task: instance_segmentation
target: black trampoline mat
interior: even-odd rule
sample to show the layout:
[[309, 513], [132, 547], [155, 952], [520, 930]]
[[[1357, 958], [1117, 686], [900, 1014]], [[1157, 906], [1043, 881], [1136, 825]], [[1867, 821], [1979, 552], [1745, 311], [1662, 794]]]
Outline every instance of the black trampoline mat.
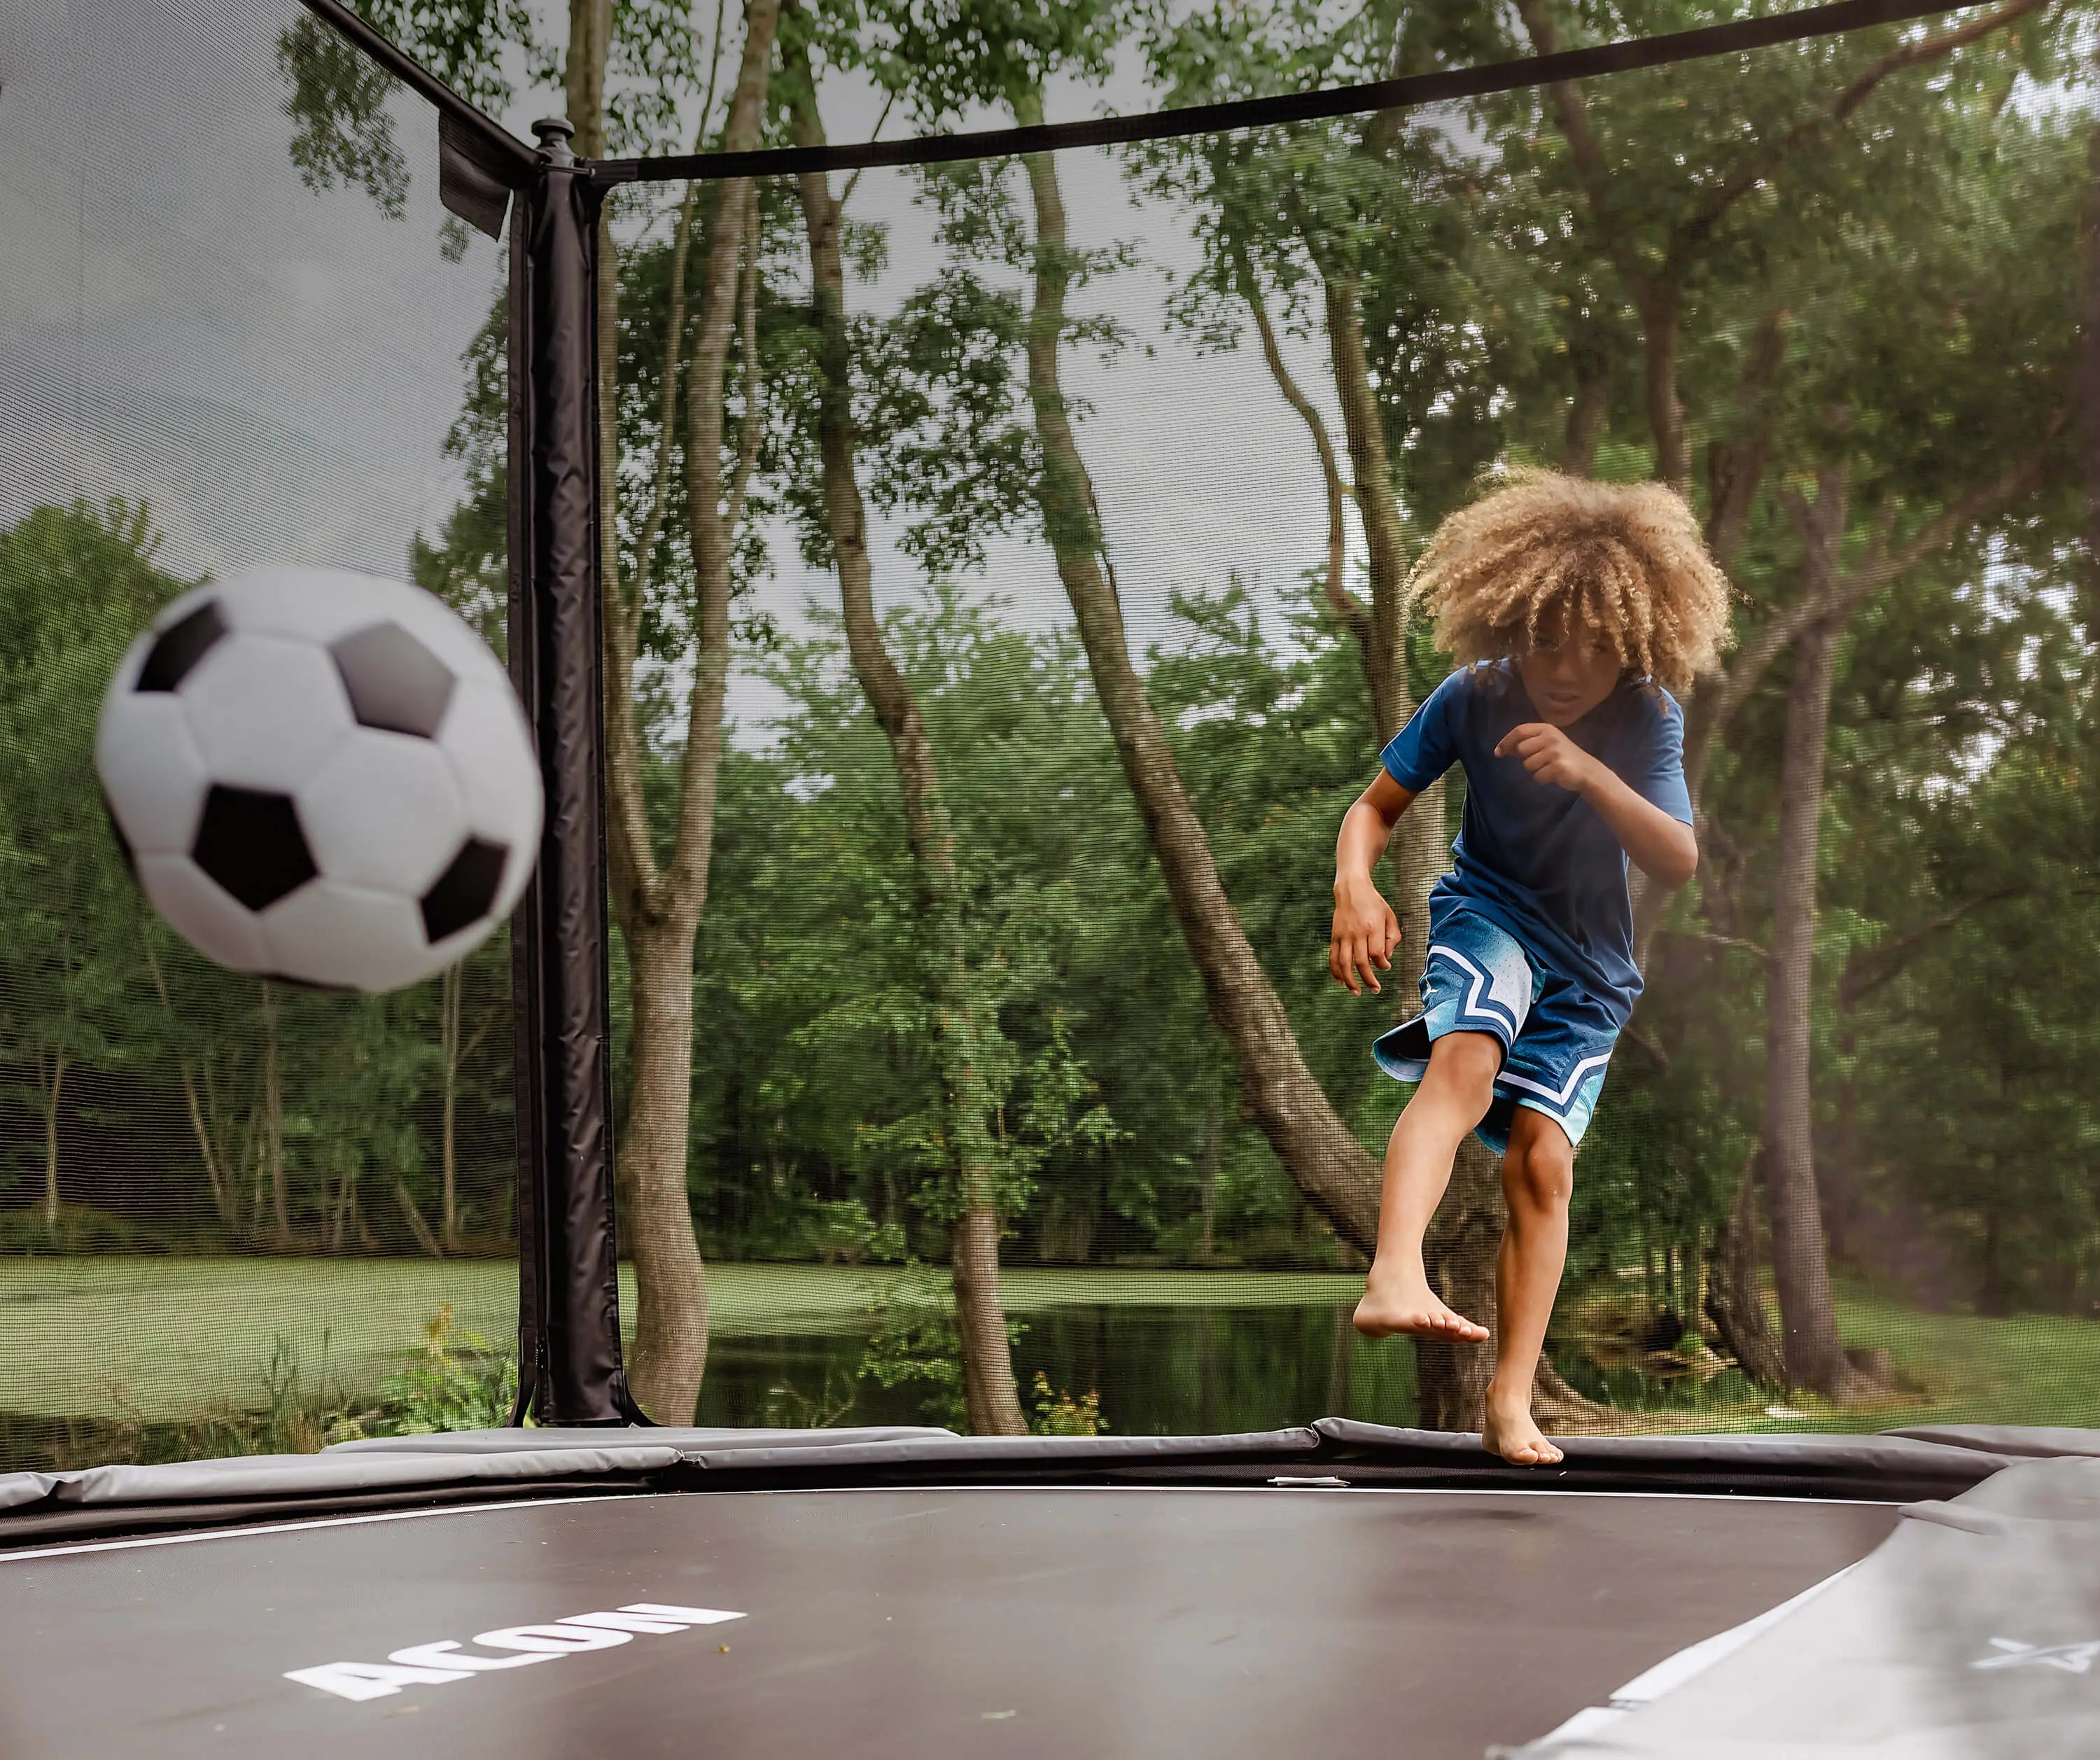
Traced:
[[[0, 1559], [0, 1756], [32, 1760], [137, 1754], [533, 1760], [544, 1757], [1037, 1757], [1367, 1755], [1460, 1760], [1538, 1737], [1669, 1654], [1760, 1612], [1867, 1554], [1894, 1525], [1890, 1506], [1717, 1498], [1485, 1493], [1030, 1489], [664, 1495], [496, 1506]], [[538, 1663], [353, 1702], [285, 1678], [286, 1671], [341, 1661], [382, 1664], [395, 1650], [641, 1603], [743, 1613]]]

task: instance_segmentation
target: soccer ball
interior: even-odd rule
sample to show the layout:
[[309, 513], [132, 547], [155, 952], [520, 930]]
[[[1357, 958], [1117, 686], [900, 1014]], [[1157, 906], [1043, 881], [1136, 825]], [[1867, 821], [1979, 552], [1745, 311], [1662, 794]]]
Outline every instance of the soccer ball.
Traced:
[[329, 569], [271, 568], [201, 588], [172, 602], [130, 647], [107, 690], [97, 734], [96, 761], [112, 827], [148, 898], [171, 926], [206, 956], [231, 969], [324, 987], [380, 992], [418, 981], [464, 959], [515, 906], [536, 858], [544, 805], [527, 725], [503, 666], [468, 625], [431, 594], [398, 582]]

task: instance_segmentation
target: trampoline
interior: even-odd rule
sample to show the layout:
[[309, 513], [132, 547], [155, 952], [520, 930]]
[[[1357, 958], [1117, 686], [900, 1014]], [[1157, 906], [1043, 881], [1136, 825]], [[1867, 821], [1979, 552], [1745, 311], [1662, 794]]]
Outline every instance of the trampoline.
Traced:
[[3, 1479], [0, 1673], [10, 1753], [360, 1752], [378, 1740], [406, 1753], [673, 1753], [700, 1736], [729, 1753], [843, 1749], [860, 1753], [1273, 1753], [1313, 1723], [1341, 1753], [1593, 1754], [1865, 1753], [1928, 1738], [1948, 1753], [2078, 1753], [2094, 1727], [2080, 1681], [2093, 1648], [2033, 1638], [2100, 1621], [2100, 1444], [2089, 1434], [1954, 1430], [1868, 1440], [1641, 1439], [1577, 1445], [1551, 1480], [1484, 1467], [1470, 1439], [1327, 1421], [1301, 1431], [1242, 1437], [1007, 1441], [915, 1431], [494, 1431], [341, 1447], [320, 1456]]
[[[11, 535], [69, 522], [174, 589], [263, 557], [392, 569], [406, 554], [425, 584], [506, 643], [546, 787], [546, 830], [536, 876], [504, 952], [427, 998], [435, 1048], [390, 1064], [386, 1006], [288, 990], [268, 977], [240, 993], [126, 920], [147, 951], [108, 990], [133, 995], [159, 1035], [131, 1056], [179, 1077], [164, 1139], [127, 1134], [125, 1057], [111, 1052], [81, 1124], [62, 1127], [58, 1052], [36, 1052], [42, 1235], [23, 1239], [24, 1292], [0, 1313], [30, 1337], [39, 1304], [64, 1304], [92, 1284], [96, 1253], [128, 1253], [184, 1282], [196, 1260], [245, 1254], [271, 1273], [300, 1252], [372, 1271], [316, 1313], [322, 1348], [364, 1377], [324, 1423], [302, 1405], [311, 1385], [283, 1337], [267, 1364], [276, 1445], [186, 1460], [170, 1436], [221, 1436], [232, 1396], [196, 1368], [210, 1354], [170, 1324], [148, 1340], [149, 1370], [112, 1372], [99, 1406], [95, 1337], [67, 1338], [0, 1436], [0, 1753], [11, 1760], [143, 1755], [1405, 1755], [1425, 1760], [2088, 1755], [2100, 1748], [2100, 1429], [1958, 1422], [1903, 1423], [1931, 1390], [1898, 1384], [1878, 1345], [1838, 1351], [1842, 1374], [1882, 1378], [1895, 1426], [1874, 1434], [1774, 1430], [1802, 1418], [1777, 1366], [1727, 1415], [1761, 1434], [1700, 1434], [1701, 1408], [1627, 1413], [1612, 1401], [1628, 1352], [1668, 1374], [1718, 1374], [1700, 1329], [1738, 1328], [1745, 1356], [1763, 1330], [1728, 1307], [1720, 1279], [1737, 1264], [1710, 1229], [1707, 1270], [1641, 1238], [1639, 1264], [1592, 1265], [1593, 1284], [1640, 1285], [1663, 1332], [1612, 1357], [1604, 1344], [1580, 1390], [1555, 1378], [1550, 1396], [1589, 1430], [1565, 1438], [1567, 1459], [1550, 1470], [1505, 1466], [1461, 1427], [1463, 1374], [1425, 1352], [1404, 1423], [1374, 1423], [1314, 1404], [1246, 1434], [964, 1435], [942, 1424], [650, 1423], [639, 1361], [660, 1374], [677, 1351], [653, 1313], [637, 1335], [623, 1265], [642, 1259], [649, 1290], [661, 1290], [657, 1207], [615, 1205], [613, 1118], [640, 1102], [633, 1063], [638, 984], [608, 929], [608, 890], [635, 880], [638, 859], [607, 802], [666, 748], [607, 730], [607, 656], [670, 655], [648, 688], [692, 690], [663, 624], [607, 632], [602, 571], [647, 572], [673, 550], [662, 521], [709, 494], [743, 512], [743, 496], [767, 473], [780, 480], [762, 518], [800, 532], [805, 561], [840, 564], [818, 497], [805, 491], [823, 444], [859, 421], [884, 430], [898, 465], [871, 490], [887, 554], [920, 564], [940, 588], [957, 569], [1008, 569], [1024, 593], [1095, 571], [1104, 590], [1033, 659], [1115, 677], [1100, 607], [1186, 612], [1180, 571], [1198, 569], [1207, 544], [1251, 545], [1275, 569], [1306, 548], [1268, 538], [1239, 488], [1206, 492], [1214, 523], [1111, 547], [1096, 528], [1076, 541], [1046, 498], [1031, 534], [1056, 550], [1054, 571], [1015, 536], [1026, 523], [997, 497], [1041, 466], [1021, 417], [1056, 398], [968, 351], [992, 337], [1017, 360], [1046, 333], [992, 271], [1025, 262], [1037, 278], [1107, 272], [1116, 249], [1092, 244], [999, 258], [1004, 209], [968, 207], [1017, 168], [1059, 163], [1092, 195], [1123, 174], [1180, 194], [1259, 176], [1304, 146], [1290, 130], [1339, 117], [1442, 117], [1432, 157], [1462, 206], [1471, 155], [1486, 137], [1464, 104], [1664, 76], [1680, 64], [1749, 67], [1758, 54], [1870, 32], [1887, 52], [1877, 81], [2049, 9], [1850, 0], [1668, 34], [1560, 46], [1534, 17], [1532, 54], [1472, 56], [1440, 45], [1429, 68], [1365, 85], [1273, 90], [1290, 82], [1272, 66], [1217, 73], [1180, 108], [1052, 125], [1015, 103], [1014, 128], [827, 146], [806, 114], [752, 152], [615, 156], [601, 126], [581, 155], [567, 122], [541, 124], [532, 146], [488, 115], [515, 95], [443, 31], [420, 46], [456, 54], [443, 79], [373, 26], [431, 30], [423, 10], [333, 0], [148, 0], [120, 14], [99, 63], [91, 21], [63, 7], [0, 9], [0, 160], [29, 166], [4, 187], [46, 270], [28, 281], [38, 309], [9, 321], [0, 385], [15, 388], [7, 436], [28, 462], [0, 510]], [[761, 308], [758, 247], [720, 279], [717, 370], [735, 385], [741, 422], [714, 439], [731, 467], [722, 480], [677, 483], [667, 438], [646, 520], [622, 499], [648, 490], [631, 457], [609, 473], [599, 424], [602, 388], [683, 311], [660, 285], [721, 225], [680, 187], [747, 201], [754, 236], [783, 251], [800, 237], [799, 179], [902, 173], [886, 210], [911, 272], [938, 260], [929, 290], [891, 282], [882, 253], [849, 238], [870, 265], [901, 373], [955, 373], [921, 402], [836, 411], [788, 436], [761, 429], [774, 408], [815, 411], [825, 403], [817, 345], [792, 340], [820, 293]], [[1971, 563], [2003, 598], [2021, 567], [2072, 575], [2077, 520], [2062, 513], [2091, 487], [2060, 457], [2089, 416], [1963, 407], [1951, 417], [1996, 443], [1997, 423], [2028, 420], [2040, 461], [2009, 465]], [[417, 1255], [451, 1268], [479, 1242], [496, 1279], [462, 1282], [463, 1325], [516, 1335], [515, 1386], [497, 1374], [436, 1419], [402, 1418], [419, 1362], [452, 1368], [452, 1296], [435, 1321], [386, 1268]], [[192, 1235], [60, 1246], [64, 1228], [121, 1212], [62, 1199], [61, 1146], [88, 1140], [107, 1163], [97, 1194], [148, 1184], [178, 1153], [201, 1158], [210, 1178]], [[1844, 629], [1845, 478], [1797, 470], [1749, 540], [1771, 550], [1798, 523], [1825, 581], [1824, 621], [1798, 620], [1787, 638], [1826, 657]], [[1348, 624], [1348, 568], [1379, 544], [1358, 487], [1344, 491], [1312, 399], [1292, 394], [1304, 338], [1258, 312], [1268, 372], [1320, 435], [1333, 572], [1308, 589]], [[1493, 418], [1459, 398], [1363, 380], [1422, 449], [1458, 456]], [[1844, 1007], [1893, 981], [1914, 949], [2026, 895], [1987, 875], [1968, 901], [1891, 939], [1882, 964], [1847, 966]], [[1214, 304], [1247, 296], [1231, 254], [1171, 263], [1192, 357], [1219, 352]], [[1345, 1263], [1372, 1201], [1326, 1190], [1317, 1226], [1264, 1223], [1261, 1251]], [[1229, 424], [1162, 419], [1118, 430], [1174, 490]], [[349, 1128], [401, 1141], [442, 1116], [443, 1157], [312, 1158], [306, 1198], [292, 1191], [300, 1144]], [[1777, 323], [1732, 307], [1712, 329], [1741, 346], [1741, 421], [1754, 426], [1778, 370]], [[720, 557], [719, 611], [750, 615], [755, 648], [827, 638], [801, 629]], [[986, 462], [941, 478], [926, 461], [929, 412], [960, 410], [985, 424]], [[1731, 503], [1731, 470], [1762, 470], [1762, 429], [1707, 437], [1719, 544]], [[826, 1152], [858, 1168], [915, 1153], [917, 1120], [854, 1117], [856, 1145]], [[1630, 1124], [1669, 1140], [1626, 1153], [1615, 1200], [1683, 1171], [1661, 1113]], [[1118, 355], [1132, 314], [1109, 302], [1070, 333], [1113, 356], [1113, 371], [1150, 371], [1139, 349]], [[2036, 345], [2033, 382], [2084, 372], [2092, 338], [2067, 322]], [[1623, 385], [1590, 409], [1582, 364], [1553, 408], [1568, 445], [1610, 400], [1651, 410]], [[623, 240], [634, 302], [616, 339], [601, 305], [606, 240]], [[1262, 700], [1282, 726], [1296, 706], [1357, 677], [1308, 659], [1292, 687]], [[126, 253], [161, 251], [175, 265], [163, 310], [133, 300]], [[1939, 529], [1855, 515], [1873, 567]], [[1718, 1049], [1691, 1033], [1644, 1048], [1658, 1065], [1740, 1058], [1749, 1027]], [[1219, 1193], [1242, 1172], [1207, 1152], [1197, 1264], [1211, 1264]], [[1792, 263], [1820, 311], [1873, 314], [1875, 298]], [[1309, 173], [1286, 188], [1248, 183], [1239, 200], [1348, 205]], [[1376, 197], [1361, 228], [1436, 255], [1436, 223], [1396, 227]], [[1907, 457], [1888, 470], [1903, 491], [1979, 507]], [[1284, 859], [1242, 827], [1227, 854], [1239, 865], [1215, 891]], [[1012, 1150], [1014, 1187], [1078, 1132], [1061, 1114], [1043, 1145]], [[852, 753], [844, 742], [780, 797], [818, 801]], [[206, 1418], [181, 1431], [166, 1391], [183, 1376], [210, 1388]], [[1701, 1184], [1710, 1220], [1757, 1237], [1750, 1175], [1732, 1211]], [[1291, 1109], [1256, 1094], [1246, 1113], [1287, 1158]], [[1193, 698], [1176, 712], [1192, 766], [1220, 717]], [[850, 1109], [863, 1070], [819, 1069], [779, 1111], [829, 1086]], [[827, 1235], [805, 1255], [851, 1261], [878, 1237], [863, 1204], [843, 1250]], [[1744, 1157], [1733, 1124], [1684, 1128], [1714, 1164]], [[1115, 775], [1119, 751], [1106, 727], [1063, 774]], [[220, 1122], [221, 1088], [235, 1081], [268, 1098], [238, 1128]], [[2019, 624], [2005, 668], [2062, 681], [2033, 656], [2049, 649]], [[1453, 346], [1554, 355], [1521, 327]], [[1274, 262], [1278, 309], [1301, 324], [1315, 302]], [[1338, 1328], [1325, 1385], [1351, 1396], [1351, 1337]], [[1398, 299], [1373, 315], [1394, 337], [1434, 326]], [[2002, 728], [1958, 756], [1977, 774], [2012, 748]], [[1768, 956], [1724, 923], [1680, 941]], [[964, 315], [943, 346], [915, 356], [923, 317]], [[169, 126], [170, 95], [201, 94], [194, 139]], [[1977, 318], [1979, 351], [2016, 334], [2020, 312]], [[1074, 1226], [1061, 1215], [1030, 1224], [1048, 1264]], [[1158, 814], [1133, 815], [1122, 845], [1141, 867]], [[615, 430], [657, 421], [630, 377]], [[1357, 448], [1380, 410], [1345, 409], [1334, 425]], [[2089, 1267], [2064, 1272], [2063, 1323], [2089, 1292]], [[787, 1054], [724, 1029], [733, 1061]], [[1509, 249], [1558, 248], [1545, 225], [1511, 232]], [[384, 1398], [404, 1434], [359, 1434]], [[980, 1416], [983, 1391], [957, 1370], [955, 1404]], [[1142, 902], [1163, 924], [1195, 882]], [[703, 68], [664, 113], [716, 92]], [[1114, 483], [1081, 523], [1127, 512]], [[1856, 1192], [1831, 1197], [1833, 1217], [1857, 1226]], [[2051, 608], [2076, 595], [2051, 576], [2034, 590]], [[755, 812], [726, 770], [724, 814]], [[0, 991], [26, 996], [48, 975], [5, 976]], [[944, 90], [951, 112], [983, 108], [981, 93]], [[2010, 86], [1974, 113], [2019, 113]], [[247, 1287], [195, 1299], [237, 1312]], [[796, 686], [792, 665], [765, 673], [765, 690]], [[104, 137], [82, 112], [133, 119]], [[1891, 614], [1890, 644], [1927, 642]], [[1887, 1251], [1940, 1264], [1907, 1235]], [[97, 1043], [76, 1034], [65, 1055], [92, 1062]], [[249, 201], [224, 200], [221, 180], [249, 180]], [[1717, 374], [1721, 342], [1685, 370]], [[884, 1227], [902, 1238], [913, 1223], [908, 1202]], [[1051, 1408], [1037, 1428], [1053, 1432], [1076, 1407]], [[1101, 987], [1118, 980], [1114, 961], [1086, 969]], [[1723, 265], [1767, 273], [1768, 264]]]
[[[1882, 1506], [1498, 1493], [979, 1488], [562, 1499], [223, 1537], [175, 1546], [29, 1558], [11, 1563], [5, 1670], [10, 1753], [30, 1758], [125, 1750], [148, 1724], [161, 1752], [365, 1752], [375, 1740], [404, 1754], [672, 1753], [703, 1739], [717, 1751], [928, 1755], [984, 1752], [1275, 1753], [1316, 1723], [1337, 1752], [1474, 1755], [1554, 1727], [1644, 1670], [1688, 1631], [1745, 1621], [1855, 1562], [1887, 1533], [1892, 1513]], [[656, 1605], [738, 1614], [737, 1619], [636, 1634], [618, 1647], [352, 1703], [284, 1674], [452, 1639], [598, 1611]], [[1525, 1657], [1491, 1695], [1479, 1690], [1484, 1656]], [[112, 1641], [136, 1659], [118, 1684], [106, 1674]]]

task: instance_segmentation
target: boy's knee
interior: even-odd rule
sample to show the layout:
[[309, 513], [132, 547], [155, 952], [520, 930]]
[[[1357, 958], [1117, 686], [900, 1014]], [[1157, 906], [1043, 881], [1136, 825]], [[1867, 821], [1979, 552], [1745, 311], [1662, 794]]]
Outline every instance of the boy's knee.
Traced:
[[1500, 1042], [1489, 1034], [1473, 1031], [1449, 1033], [1434, 1042], [1427, 1081], [1472, 1100], [1476, 1100], [1483, 1113], [1491, 1098], [1493, 1082], [1501, 1068], [1503, 1053]]
[[1512, 1207], [1538, 1212], [1565, 1209], [1572, 1197], [1573, 1151], [1563, 1133], [1549, 1123], [1546, 1128], [1514, 1133], [1503, 1162], [1502, 1175], [1506, 1199]]

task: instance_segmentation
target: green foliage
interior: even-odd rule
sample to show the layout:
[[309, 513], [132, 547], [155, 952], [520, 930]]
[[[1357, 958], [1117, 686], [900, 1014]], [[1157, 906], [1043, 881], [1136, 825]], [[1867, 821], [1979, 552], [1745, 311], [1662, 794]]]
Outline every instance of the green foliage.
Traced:
[[[342, 999], [220, 971], [180, 943], [143, 906], [100, 809], [91, 752], [102, 691], [132, 636], [168, 598], [192, 585], [157, 566], [158, 540], [148, 509], [117, 502], [35, 509], [0, 536], [0, 757], [11, 783], [0, 816], [0, 884], [8, 901], [8, 933], [0, 938], [0, 1092], [10, 1123], [0, 1154], [0, 1191], [32, 1205], [34, 1219], [9, 1214], [3, 1232], [13, 1242], [41, 1233], [46, 1250], [306, 1245], [331, 1251], [424, 1250], [443, 1222], [443, 1093], [452, 1094], [455, 1247], [470, 1235], [500, 1240], [508, 1225], [507, 953], [501, 939], [475, 954], [459, 979], [460, 1043], [447, 1059], [437, 982], [384, 998]], [[488, 582], [484, 562], [455, 577]]]
[[1052, 1387], [1047, 1373], [1039, 1370], [1024, 1393], [1030, 1432], [1040, 1436], [1092, 1436], [1103, 1434], [1110, 1427], [1101, 1415], [1100, 1395], [1092, 1390], [1077, 1396]]
[[[921, 1421], [962, 1432], [968, 1431], [955, 1312], [951, 1288], [942, 1272], [915, 1260], [869, 1285], [866, 1311], [872, 1326], [859, 1362], [858, 1376], [886, 1390], [905, 1387], [915, 1392]], [[1020, 1394], [1030, 1432], [1045, 1436], [1096, 1436], [1108, 1431], [1097, 1390], [1076, 1396], [1052, 1387], [1047, 1373], [1039, 1369]], [[1008, 1321], [1009, 1343], [1017, 1345], [1029, 1330], [1023, 1322]]]
[[[916, 1391], [922, 1422], [966, 1434], [968, 1428], [960, 1343], [951, 1293], [942, 1274], [918, 1260], [910, 1260], [898, 1272], [870, 1284], [865, 1310], [872, 1326], [859, 1365], [858, 1375], [887, 1390], [903, 1387]], [[1017, 1336], [1022, 1328], [1009, 1321], [1009, 1337]]]
[[501, 1427], [510, 1423], [518, 1394], [518, 1365], [514, 1353], [498, 1354], [478, 1334], [457, 1331], [451, 1303], [443, 1303], [425, 1329], [425, 1348], [410, 1368], [384, 1382], [379, 1410], [352, 1420], [334, 1440], [346, 1440], [351, 1431], [366, 1436], [405, 1436]]

